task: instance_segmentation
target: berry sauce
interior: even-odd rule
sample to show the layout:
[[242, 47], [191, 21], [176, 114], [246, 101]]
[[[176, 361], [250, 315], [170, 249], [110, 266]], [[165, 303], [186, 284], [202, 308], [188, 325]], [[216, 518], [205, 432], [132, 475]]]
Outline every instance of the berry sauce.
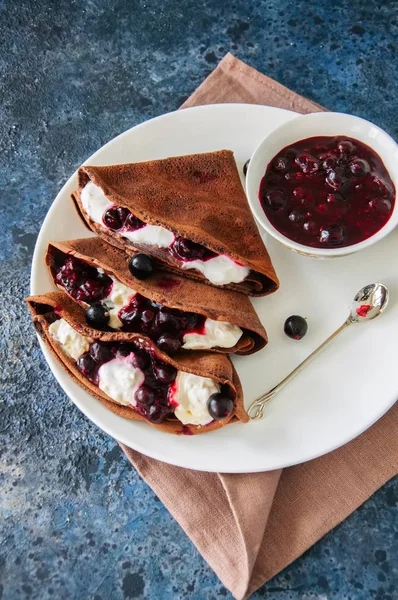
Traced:
[[119, 318], [123, 324], [122, 331], [135, 332], [143, 333], [156, 342], [163, 351], [168, 352], [176, 351], [183, 345], [183, 336], [187, 333], [205, 334], [205, 324], [206, 318], [202, 315], [170, 308], [158, 303], [152, 301], [137, 293], [131, 300], [129, 305], [122, 308], [119, 313]]
[[60, 252], [55, 257], [52, 267], [53, 274], [56, 284], [64, 288], [68, 294], [77, 300], [89, 304], [102, 300], [108, 296], [111, 290], [113, 283], [112, 279], [105, 274], [101, 273], [95, 268], [89, 265], [82, 260], [78, 259], [73, 256], [64, 254]]
[[[147, 225], [147, 224], [131, 213], [127, 208], [113, 205], [104, 212], [103, 217], [103, 222], [106, 228], [110, 229], [123, 235], [124, 232], [141, 229]], [[170, 254], [181, 262], [186, 262], [194, 260], [199, 260], [206, 261], [217, 256], [217, 254], [200, 244], [179, 236], [175, 236], [174, 240], [169, 247]]]
[[[178, 351], [183, 343], [183, 337], [187, 333], [205, 334], [205, 325], [206, 317], [199, 314], [166, 307], [149, 299], [136, 292], [128, 304], [120, 309], [118, 316], [122, 324], [120, 331], [141, 333], [151, 338], [165, 353], [172, 353]], [[53, 275], [57, 284], [62, 287], [75, 299], [90, 305], [101, 301], [105, 307], [113, 285], [112, 279], [104, 273], [99, 273], [97, 269], [87, 264], [83, 260], [58, 251], [54, 256], [52, 267]]]
[[270, 222], [277, 230], [290, 239], [306, 246], [321, 248], [332, 248], [348, 246], [361, 242], [378, 232], [391, 217], [395, 202], [395, 187], [381, 159], [375, 151], [358, 140], [341, 136], [331, 137], [313, 137], [299, 141], [281, 150], [268, 165], [259, 189], [259, 198], [263, 209]]
[[169, 249], [172, 255], [174, 255], [179, 261], [186, 262], [196, 260], [206, 261], [217, 256], [217, 254], [202, 245], [182, 237], [177, 236]]
[[128, 231], [134, 231], [142, 228], [147, 225], [137, 217], [132, 214], [127, 208], [115, 205], [113, 205], [104, 212], [103, 217], [103, 223], [108, 229], [122, 233]]
[[157, 359], [151, 351], [146, 350], [135, 343], [111, 342], [95, 342], [90, 345], [89, 351], [81, 355], [76, 362], [78, 368], [84, 376], [97, 386], [99, 385], [99, 370], [102, 365], [116, 358], [128, 357], [133, 367], [140, 369], [143, 373], [145, 378], [143, 383], [135, 393], [133, 400], [137, 403], [133, 408], [144, 417], [154, 423], [160, 423], [169, 418], [173, 418], [174, 408], [168, 401], [169, 389], [174, 382], [178, 371], [172, 366]]

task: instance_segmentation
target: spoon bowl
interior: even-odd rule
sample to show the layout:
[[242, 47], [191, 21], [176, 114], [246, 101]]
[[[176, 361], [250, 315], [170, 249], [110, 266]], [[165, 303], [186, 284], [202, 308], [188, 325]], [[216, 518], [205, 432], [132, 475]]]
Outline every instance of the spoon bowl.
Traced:
[[384, 312], [389, 300], [389, 293], [387, 288], [383, 284], [375, 283], [363, 287], [355, 296], [352, 304], [351, 317], [350, 316], [352, 322], [361, 322], [374, 319]]

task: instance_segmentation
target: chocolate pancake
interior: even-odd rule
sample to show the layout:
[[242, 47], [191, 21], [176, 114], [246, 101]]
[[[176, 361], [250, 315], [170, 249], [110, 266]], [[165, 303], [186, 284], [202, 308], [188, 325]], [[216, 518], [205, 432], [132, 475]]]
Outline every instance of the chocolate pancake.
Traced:
[[[78, 190], [73, 196], [79, 214], [90, 230], [98, 234], [109, 243], [131, 254], [141, 251], [151, 255], [155, 259], [157, 267], [172, 272], [183, 272], [186, 277], [254, 296], [263, 296], [273, 292], [279, 287], [279, 282], [249, 207], [232, 152], [227, 150], [169, 158], [140, 163], [109, 166], [84, 166], [79, 169]], [[86, 205], [82, 199], [82, 191], [89, 181], [102, 190], [109, 202], [124, 209], [104, 224], [100, 214], [97, 220], [85, 210]], [[207, 261], [223, 256], [225, 260], [230, 259], [228, 266], [243, 269], [228, 282], [222, 282], [219, 278], [224, 268], [224, 263], [216, 276], [204, 275], [196, 268], [189, 267], [188, 263], [193, 260]], [[145, 225], [160, 226], [175, 235], [161, 247], [153, 243], [126, 239], [126, 230], [135, 232]], [[98, 197], [94, 202], [99, 211]]]
[[[28, 297], [26, 301], [31, 312], [35, 328], [56, 360], [80, 386], [100, 401], [111, 411], [128, 419], [144, 421], [156, 428], [169, 433], [180, 434], [198, 434], [214, 430], [234, 421], [248, 422], [248, 416], [244, 410], [242, 389], [236, 371], [227, 356], [220, 354], [211, 354], [204, 352], [180, 352], [172, 358], [161, 352], [153, 342], [139, 334], [120, 332], [101, 332], [84, 325], [84, 310], [63, 292], [52, 292], [44, 295]], [[50, 325], [60, 319], [64, 319], [74, 330], [90, 339], [90, 349], [93, 342], [100, 342], [102, 347], [113, 348], [116, 353], [124, 348], [134, 346], [134, 352], [145, 355], [158, 365], [184, 372], [212, 379], [221, 385], [222, 392], [233, 400], [234, 407], [232, 412], [228, 417], [218, 421], [212, 421], [206, 425], [184, 425], [172, 415], [173, 404], [166, 408], [172, 412], [161, 422], [154, 422], [139, 412], [139, 408], [122, 405], [115, 401], [97, 386], [93, 379], [81, 372], [75, 359], [65, 353], [49, 332]]]
[[[97, 237], [93, 237], [62, 242], [51, 242], [48, 247], [46, 261], [55, 284], [60, 289], [69, 293], [85, 308], [99, 298], [88, 295], [83, 301], [80, 292], [82, 284], [79, 280], [79, 288], [68, 289], [68, 285], [75, 276], [73, 269], [67, 281], [62, 277], [57, 277], [62, 265], [72, 256], [96, 269], [100, 268], [106, 275], [113, 277], [139, 294], [152, 302], [142, 304], [139, 313], [145, 320], [147, 307], [155, 316], [157, 309], [151, 303], [158, 303], [175, 313], [181, 324], [193, 319], [192, 329], [201, 325], [203, 334], [205, 319], [229, 323], [240, 328], [244, 332], [236, 344], [227, 348], [217, 347], [207, 350], [225, 353], [251, 354], [264, 347], [267, 342], [267, 334], [260, 322], [249, 298], [231, 290], [224, 290], [204, 285], [198, 281], [186, 279], [176, 274], [171, 275], [164, 272], [155, 272], [152, 277], [144, 281], [139, 280], [132, 275], [128, 267], [129, 257], [123, 251], [119, 250]], [[159, 337], [159, 332], [155, 325], [156, 318], [152, 316], [152, 321], [148, 323], [135, 318], [136, 313], [127, 311], [127, 320], [119, 324], [116, 328], [148, 335], [156, 341]], [[182, 329], [174, 333], [178, 345], [182, 343]], [[128, 318], [132, 313], [134, 318], [129, 326]], [[89, 275], [82, 280], [86, 282]], [[94, 271], [94, 277], [99, 275]]]

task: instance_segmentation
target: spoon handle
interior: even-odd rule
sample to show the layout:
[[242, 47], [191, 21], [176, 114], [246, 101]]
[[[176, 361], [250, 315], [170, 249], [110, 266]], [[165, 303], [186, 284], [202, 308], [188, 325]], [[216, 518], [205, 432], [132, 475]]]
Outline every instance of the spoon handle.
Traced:
[[323, 350], [326, 346], [352, 323], [351, 316], [326, 340], [303, 361], [284, 379], [277, 385], [252, 403], [247, 412], [249, 416], [252, 420], [258, 420], [263, 418], [264, 414], [264, 408], [283, 387], [288, 383]]

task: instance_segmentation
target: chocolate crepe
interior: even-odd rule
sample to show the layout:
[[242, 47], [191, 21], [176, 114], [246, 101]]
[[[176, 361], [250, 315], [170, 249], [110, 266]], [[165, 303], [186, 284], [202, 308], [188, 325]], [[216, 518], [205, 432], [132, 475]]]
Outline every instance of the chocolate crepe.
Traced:
[[[70, 254], [84, 261], [95, 268], [101, 267], [106, 273], [111, 275], [146, 298], [170, 308], [196, 313], [217, 321], [229, 322], [240, 327], [243, 331], [243, 335], [234, 347], [226, 348], [216, 348], [206, 350], [226, 353], [235, 353], [243, 355], [253, 353], [264, 347], [268, 341], [266, 332], [260, 322], [249, 298], [231, 290], [223, 290], [203, 285], [197, 281], [186, 279], [176, 274], [170, 275], [163, 272], [157, 272], [150, 279], [143, 281], [136, 279], [130, 272], [128, 265], [129, 258], [125, 253], [106, 243], [97, 237], [59, 242], [50, 242], [47, 250], [46, 261], [55, 284], [55, 279], [53, 265], [57, 263], [57, 253]], [[88, 307], [83, 301], [81, 306]], [[58, 286], [61, 290], [65, 291], [64, 287]]]
[[[94, 222], [83, 211], [80, 195], [83, 188], [89, 180], [101, 188], [109, 200], [117, 205], [125, 207], [147, 224], [160, 225], [170, 230], [176, 235], [200, 244], [218, 254], [225, 254], [238, 263], [251, 269], [247, 277], [241, 283], [231, 283], [221, 287], [231, 289], [254, 296], [262, 296], [273, 292], [279, 287], [279, 282], [249, 207], [232, 152], [227, 149], [215, 152], [169, 158], [147, 162], [109, 166], [84, 166], [79, 169], [78, 175], [79, 183], [77, 192], [73, 197], [80, 216], [89, 228], [113, 245], [130, 253], [140, 250], [154, 257], [159, 268], [174, 272], [182, 272], [179, 262], [168, 249], [146, 244], [132, 243], [120, 234]], [[183, 275], [212, 285], [197, 269], [185, 269]]]
[[[249, 418], [244, 409], [242, 388], [237, 373], [227, 356], [220, 354], [212, 354], [200, 351], [188, 353], [180, 352], [172, 358], [161, 352], [153, 342], [139, 334], [119, 332], [102, 332], [91, 328], [84, 324], [84, 310], [66, 294], [61, 292], [51, 292], [44, 295], [27, 297], [26, 301], [31, 312], [36, 330], [40, 335], [47, 347], [58, 362], [80, 386], [100, 401], [110, 410], [120, 416], [134, 420], [144, 421], [152, 426], [169, 433], [180, 434], [196, 434], [203, 433], [217, 429], [229, 423], [237, 421], [247, 422]], [[48, 326], [58, 317], [63, 318], [79, 333], [94, 340], [105, 342], [122, 342], [137, 343], [143, 348], [148, 350], [159, 360], [170, 365], [179, 370], [214, 379], [221, 384], [228, 386], [230, 395], [234, 401], [234, 411], [229, 417], [221, 421], [213, 421], [207, 425], [202, 426], [192, 425], [183, 425], [180, 421], [171, 419], [159, 424], [152, 423], [140, 414], [132, 407], [127, 407], [117, 403], [109, 397], [80, 372], [76, 365], [75, 360], [65, 354], [58, 343], [48, 333]]]

